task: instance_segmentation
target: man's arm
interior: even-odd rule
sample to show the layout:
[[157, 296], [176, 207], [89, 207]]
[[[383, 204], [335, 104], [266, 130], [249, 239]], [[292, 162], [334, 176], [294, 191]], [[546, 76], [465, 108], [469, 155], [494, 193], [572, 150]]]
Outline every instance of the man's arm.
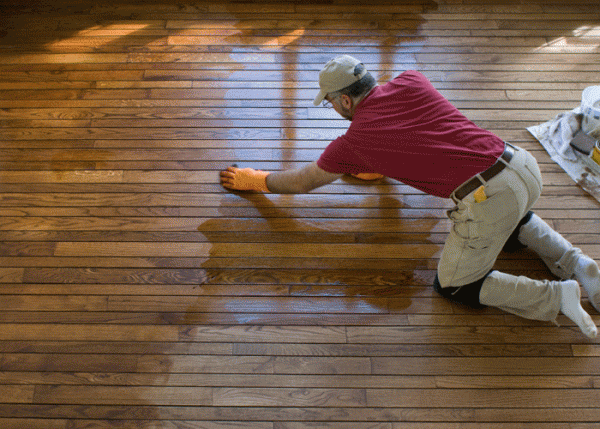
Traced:
[[319, 167], [315, 161], [300, 169], [296, 169], [274, 172], [267, 176], [266, 181], [269, 191], [274, 193], [293, 194], [299, 194], [306, 193], [312, 190], [330, 183], [343, 176], [340, 174], [336, 174], [327, 172]]
[[302, 168], [298, 169], [286, 170], [272, 173], [248, 168], [242, 169], [234, 167], [230, 167], [226, 170], [221, 172], [221, 182], [224, 187], [233, 190], [253, 190], [257, 191], [287, 194], [299, 194], [306, 193], [314, 189], [332, 182], [341, 177], [341, 174], [328, 173], [320, 168], [315, 161]]

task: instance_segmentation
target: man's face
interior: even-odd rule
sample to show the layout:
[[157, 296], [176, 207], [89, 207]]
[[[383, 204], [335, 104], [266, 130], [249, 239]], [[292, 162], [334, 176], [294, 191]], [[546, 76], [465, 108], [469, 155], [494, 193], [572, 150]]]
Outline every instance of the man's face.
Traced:
[[328, 95], [325, 99], [331, 104], [335, 111], [339, 114], [344, 118], [351, 121], [353, 116], [350, 108], [343, 106], [351, 100], [346, 100], [344, 95], [339, 96], [334, 98], [335, 99], [330, 99]]

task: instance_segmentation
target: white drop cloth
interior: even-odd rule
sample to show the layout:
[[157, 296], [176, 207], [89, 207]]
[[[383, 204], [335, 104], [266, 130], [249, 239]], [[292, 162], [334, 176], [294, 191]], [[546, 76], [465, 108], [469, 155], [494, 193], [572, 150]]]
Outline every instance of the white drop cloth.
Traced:
[[567, 174], [580, 186], [597, 200], [600, 202], [600, 166], [594, 162], [591, 158], [577, 151], [573, 150], [570, 144], [574, 136], [581, 127], [582, 113], [580, 106], [572, 111], [563, 113], [558, 115], [553, 119], [545, 123], [527, 128], [527, 129], [542, 145], [549, 154], [553, 161], [560, 165]]

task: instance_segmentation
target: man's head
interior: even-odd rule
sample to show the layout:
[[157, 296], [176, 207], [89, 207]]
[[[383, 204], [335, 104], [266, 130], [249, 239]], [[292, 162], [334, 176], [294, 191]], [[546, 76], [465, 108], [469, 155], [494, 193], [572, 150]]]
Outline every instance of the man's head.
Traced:
[[[319, 74], [319, 82], [320, 90], [313, 102], [316, 107], [324, 100], [331, 102], [336, 110], [344, 117], [348, 119], [352, 118], [354, 108], [363, 97], [366, 96], [371, 89], [376, 86], [376, 81], [359, 60], [348, 55], [344, 55], [335, 58], [328, 62]], [[340, 102], [335, 104], [333, 100]]]

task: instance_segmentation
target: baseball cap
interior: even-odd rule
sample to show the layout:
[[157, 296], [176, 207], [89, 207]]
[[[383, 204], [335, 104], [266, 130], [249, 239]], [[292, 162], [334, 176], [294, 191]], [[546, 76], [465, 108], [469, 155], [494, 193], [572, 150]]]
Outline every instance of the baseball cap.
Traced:
[[338, 91], [347, 87], [358, 81], [368, 73], [364, 68], [362, 73], [355, 75], [355, 67], [362, 63], [357, 59], [348, 55], [342, 55], [330, 60], [319, 73], [319, 82], [320, 90], [313, 103], [316, 107], [322, 102], [328, 93]]

